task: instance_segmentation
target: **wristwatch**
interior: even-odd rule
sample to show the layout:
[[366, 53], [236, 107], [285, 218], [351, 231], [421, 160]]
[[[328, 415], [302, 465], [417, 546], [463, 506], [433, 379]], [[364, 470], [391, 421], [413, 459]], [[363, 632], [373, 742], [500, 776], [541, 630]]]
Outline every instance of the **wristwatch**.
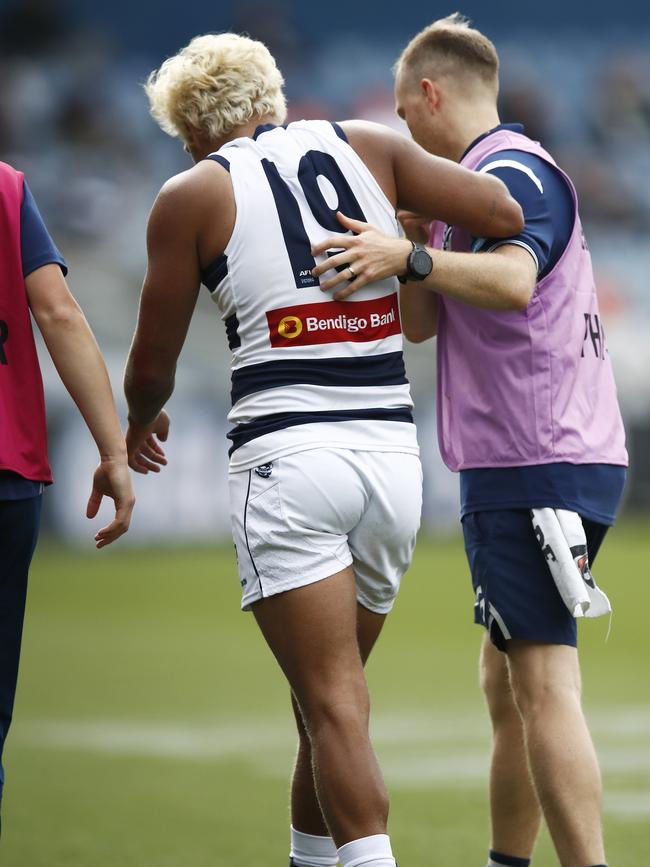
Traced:
[[398, 275], [398, 279], [402, 284], [411, 281], [423, 281], [431, 273], [433, 266], [433, 261], [431, 256], [423, 245], [412, 242], [412, 249], [407, 260], [407, 272], [403, 275]]

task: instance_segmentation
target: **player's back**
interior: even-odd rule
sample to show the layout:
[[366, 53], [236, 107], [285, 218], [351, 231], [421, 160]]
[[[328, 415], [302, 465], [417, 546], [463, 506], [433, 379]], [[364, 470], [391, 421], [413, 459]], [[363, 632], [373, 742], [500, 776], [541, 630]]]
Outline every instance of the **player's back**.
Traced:
[[253, 137], [232, 140], [211, 157], [229, 171], [236, 205], [235, 227], [224, 252], [202, 276], [223, 316], [233, 357], [231, 468], [245, 469], [284, 454], [325, 445], [371, 450], [417, 452], [409, 389], [404, 370], [396, 279], [375, 282], [355, 295], [355, 301], [337, 302], [322, 292], [311, 272], [316, 263], [310, 248], [333, 234], [345, 234], [335, 215], [338, 210], [396, 237], [398, 230], [393, 208], [368, 168], [348, 143], [340, 126], [323, 121], [305, 121], [284, 126], [259, 126]]

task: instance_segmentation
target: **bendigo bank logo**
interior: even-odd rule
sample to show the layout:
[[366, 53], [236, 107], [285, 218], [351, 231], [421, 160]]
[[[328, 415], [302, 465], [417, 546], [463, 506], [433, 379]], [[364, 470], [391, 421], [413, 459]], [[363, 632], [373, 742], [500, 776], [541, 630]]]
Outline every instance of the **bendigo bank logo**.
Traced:
[[292, 340], [300, 336], [303, 330], [303, 325], [301, 319], [292, 315], [283, 317], [278, 324], [277, 331], [279, 336]]
[[401, 333], [397, 295], [393, 294], [373, 300], [354, 302], [323, 302], [282, 308], [266, 312], [271, 344], [274, 348], [345, 342], [370, 342]]

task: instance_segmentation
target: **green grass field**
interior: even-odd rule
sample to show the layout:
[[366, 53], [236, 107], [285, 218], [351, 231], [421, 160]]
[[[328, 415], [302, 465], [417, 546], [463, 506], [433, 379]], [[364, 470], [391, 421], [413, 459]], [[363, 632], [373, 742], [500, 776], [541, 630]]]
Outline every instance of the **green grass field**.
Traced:
[[[294, 749], [286, 687], [252, 620], [238, 611], [239, 588], [230, 546], [217, 549], [121, 550], [79, 553], [42, 544], [33, 566], [21, 676], [14, 723], [6, 754], [7, 779], [0, 860], [2, 867], [269, 867], [287, 864], [287, 779]], [[481, 634], [471, 622], [472, 596], [460, 541], [422, 540], [397, 605], [369, 667], [375, 741], [392, 796], [391, 831], [400, 866], [483, 867], [487, 841], [486, 774], [489, 731], [476, 681], [476, 656]], [[610, 867], [647, 867], [650, 863], [650, 688], [648, 642], [650, 535], [648, 522], [626, 521], [611, 534], [594, 572], [614, 600], [615, 614], [608, 643], [606, 621], [593, 621], [582, 626], [585, 704], [601, 756], [606, 787], [605, 818]], [[541, 838], [534, 865], [556, 865], [547, 837]]]

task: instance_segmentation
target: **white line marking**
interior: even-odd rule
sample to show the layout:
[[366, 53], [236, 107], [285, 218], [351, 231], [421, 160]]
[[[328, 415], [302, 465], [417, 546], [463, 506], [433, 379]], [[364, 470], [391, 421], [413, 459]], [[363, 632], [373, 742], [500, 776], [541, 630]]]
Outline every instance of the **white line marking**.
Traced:
[[[196, 761], [221, 761], [234, 758], [247, 763], [253, 772], [262, 776], [286, 777], [295, 747], [295, 739], [290, 716], [253, 722], [249, 719], [201, 725], [193, 724], [119, 720], [68, 721], [64, 720], [16, 721], [11, 740], [30, 749], [56, 750]], [[380, 714], [373, 720], [372, 735], [389, 786], [400, 789], [484, 788], [487, 780], [490, 735], [488, 721], [479, 705], [471, 709], [458, 709], [457, 715], [405, 711], [398, 714]], [[650, 706], [636, 706], [615, 711], [600, 710], [589, 713], [590, 726], [595, 737], [601, 765], [605, 775], [625, 775], [624, 790], [606, 789], [605, 812], [633, 821], [650, 817], [650, 792], [646, 787], [650, 771]], [[631, 787], [639, 784], [644, 788], [634, 792]]]

